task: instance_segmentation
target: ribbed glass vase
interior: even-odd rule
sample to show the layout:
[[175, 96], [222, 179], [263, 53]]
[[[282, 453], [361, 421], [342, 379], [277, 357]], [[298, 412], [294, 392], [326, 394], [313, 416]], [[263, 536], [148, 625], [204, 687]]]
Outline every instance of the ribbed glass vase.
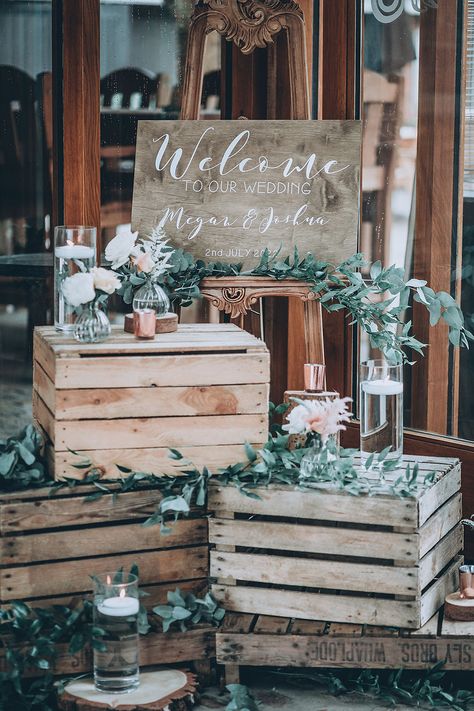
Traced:
[[138, 289], [133, 298], [132, 307], [134, 311], [140, 311], [146, 309], [153, 309], [156, 313], [156, 317], [164, 316], [170, 309], [170, 302], [166, 293], [160, 285], [150, 280]]
[[104, 341], [110, 336], [111, 330], [110, 322], [105, 312], [97, 306], [91, 304], [77, 317], [74, 328], [74, 336], [77, 341], [84, 343], [92, 343]]

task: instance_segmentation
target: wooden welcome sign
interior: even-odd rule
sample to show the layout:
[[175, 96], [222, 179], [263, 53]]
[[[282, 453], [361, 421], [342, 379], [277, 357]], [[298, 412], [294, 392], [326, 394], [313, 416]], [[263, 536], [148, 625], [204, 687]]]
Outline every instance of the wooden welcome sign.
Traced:
[[161, 224], [174, 247], [180, 247], [205, 261], [242, 262], [245, 268], [254, 267], [267, 247], [272, 256], [280, 249], [283, 257], [291, 254], [296, 245], [301, 256], [309, 252], [321, 259], [339, 263], [357, 251], [361, 127], [358, 121], [238, 121], [140, 121], [138, 129], [132, 216], [133, 229], [144, 235], [151, 234], [152, 229]]

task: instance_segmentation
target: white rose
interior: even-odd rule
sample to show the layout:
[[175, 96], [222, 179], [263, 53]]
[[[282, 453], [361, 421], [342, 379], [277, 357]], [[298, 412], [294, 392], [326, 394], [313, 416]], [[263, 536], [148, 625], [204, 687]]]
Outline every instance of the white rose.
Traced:
[[129, 259], [134, 247], [138, 232], [132, 233], [133, 232], [122, 230], [107, 244], [105, 251], [105, 258], [112, 263], [112, 268], [116, 269], [124, 265]]
[[93, 277], [94, 288], [109, 294], [113, 293], [120, 288], [121, 283], [115, 272], [101, 267], [94, 267], [90, 270]]
[[84, 273], [80, 272], [66, 278], [62, 283], [62, 292], [66, 301], [73, 307], [77, 307], [82, 304], [88, 303], [94, 299], [96, 295], [94, 287], [94, 281], [92, 273]]

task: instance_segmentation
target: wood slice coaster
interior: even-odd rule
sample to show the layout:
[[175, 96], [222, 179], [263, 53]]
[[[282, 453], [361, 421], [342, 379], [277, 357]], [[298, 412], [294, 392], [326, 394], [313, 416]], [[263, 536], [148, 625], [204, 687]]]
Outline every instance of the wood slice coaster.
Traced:
[[153, 672], [145, 672], [140, 675], [140, 685], [138, 689], [126, 694], [108, 694], [104, 692], [96, 691], [92, 678], [85, 678], [73, 681], [66, 685], [66, 689], [64, 693], [58, 696], [58, 708], [64, 711], [95, 711], [99, 709], [116, 709], [120, 711], [176, 711], [187, 711], [194, 706], [197, 683], [196, 678], [193, 674], [174, 669], [167, 669]]
[[460, 598], [460, 593], [456, 592], [446, 596], [445, 601], [444, 613], [446, 618], [457, 621], [474, 622], [474, 599]]
[[[156, 324], [155, 333], [168, 333], [177, 331], [178, 327], [178, 315], [171, 312], [168, 313], [160, 317], [156, 317]], [[134, 330], [133, 325], [133, 314], [126, 314], [124, 322], [124, 331], [133, 334]]]

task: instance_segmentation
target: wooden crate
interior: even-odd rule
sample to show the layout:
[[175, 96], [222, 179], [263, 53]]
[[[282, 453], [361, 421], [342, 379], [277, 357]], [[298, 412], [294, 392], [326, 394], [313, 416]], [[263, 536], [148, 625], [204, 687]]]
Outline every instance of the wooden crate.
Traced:
[[[210, 574], [218, 580], [211, 590], [226, 609], [236, 612], [346, 623], [358, 623], [418, 629], [427, 622], [444, 601], [445, 595], [455, 589], [459, 553], [462, 548], [460, 474], [460, 461], [452, 459], [405, 457], [405, 463], [419, 462], [421, 476], [435, 470], [435, 481], [412, 498], [400, 498], [388, 495], [355, 497], [336, 490], [302, 491], [285, 486], [274, 486], [255, 490], [261, 499], [245, 498], [236, 488], [217, 485], [211, 487], [208, 507], [216, 516], [209, 521], [210, 542], [216, 546], [211, 552]], [[401, 472], [394, 472], [391, 477], [396, 478]]]
[[245, 459], [243, 444], [246, 440], [258, 447], [266, 441], [268, 429], [269, 355], [264, 343], [232, 324], [180, 325], [178, 332], [160, 335], [154, 341], [139, 341], [116, 326], [110, 339], [100, 344], [80, 344], [49, 327], [35, 328], [34, 347], [34, 386], [33, 407], [34, 417], [48, 438], [50, 467], [56, 478], [83, 476], [83, 472], [71, 466], [81, 460], [69, 450], [76, 451], [102, 469], [105, 477], [116, 478], [121, 475], [116, 464], [142, 471], [165, 474], [176, 471], [176, 463], [169, 459], [168, 448], [178, 448], [199, 467], [207, 466], [211, 471]]
[[162, 497], [158, 491], [149, 488], [117, 494], [106, 493], [99, 499], [92, 501], [85, 500], [97, 488], [80, 484], [75, 487], [53, 490], [48, 488], [0, 495], [0, 604], [14, 600], [24, 600], [38, 605], [69, 604], [74, 597], [85, 597], [92, 588], [91, 575], [118, 569], [122, 565], [126, 571], [135, 562], [139, 567], [140, 586], [151, 595], [145, 599], [146, 606], [151, 607], [164, 601], [168, 590], [177, 588], [196, 590], [207, 587], [208, 565], [208, 542], [207, 520], [197, 512], [173, 525], [170, 534], [161, 536], [159, 526], [143, 527], [142, 523], [155, 509]]
[[238, 679], [240, 666], [272, 666], [314, 668], [430, 669], [435, 663], [443, 661], [445, 670], [474, 670], [474, 623], [460, 623], [444, 619], [442, 608], [418, 631], [408, 631], [397, 628], [346, 624], [237, 613], [228, 613], [216, 637], [216, 654], [218, 663], [226, 665], [226, 683], [235, 683]]

